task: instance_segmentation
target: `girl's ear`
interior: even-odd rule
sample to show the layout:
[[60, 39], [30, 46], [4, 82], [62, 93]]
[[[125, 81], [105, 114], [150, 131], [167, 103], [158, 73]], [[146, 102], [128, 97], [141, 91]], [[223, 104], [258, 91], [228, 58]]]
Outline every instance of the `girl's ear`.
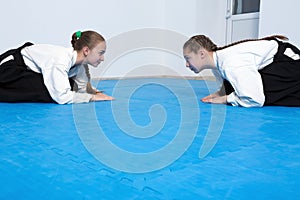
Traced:
[[84, 46], [82, 50], [82, 51], [85, 57], [86, 56], [88, 55], [90, 50], [89, 49], [87, 46]]
[[203, 59], [205, 57], [207, 53], [205, 49], [202, 48], [198, 50], [198, 55]]

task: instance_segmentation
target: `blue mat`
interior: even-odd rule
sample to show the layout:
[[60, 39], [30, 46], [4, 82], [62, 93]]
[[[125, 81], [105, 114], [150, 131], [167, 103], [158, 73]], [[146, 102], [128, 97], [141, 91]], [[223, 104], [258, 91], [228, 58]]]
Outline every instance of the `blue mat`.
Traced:
[[300, 199], [300, 108], [290, 107], [277, 107], [247, 108], [205, 104], [198, 100], [216, 89], [213, 81], [186, 80], [180, 79], [150, 79], [109, 80], [100, 82], [96, 87], [117, 98], [112, 102], [98, 102], [86, 104], [65, 105], [34, 103], [0, 103], [0, 199], [118, 199], [122, 200], [133, 199], [234, 199]]

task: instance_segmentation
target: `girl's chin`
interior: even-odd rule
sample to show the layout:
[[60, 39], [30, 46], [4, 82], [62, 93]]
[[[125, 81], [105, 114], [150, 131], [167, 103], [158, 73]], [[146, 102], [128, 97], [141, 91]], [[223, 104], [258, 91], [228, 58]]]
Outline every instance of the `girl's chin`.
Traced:
[[198, 72], [200, 71], [195, 68], [191, 68], [192, 71], [197, 74], [200, 73]]
[[94, 64], [90, 64], [91, 66], [95, 68], [99, 66], [100, 63], [96, 63]]

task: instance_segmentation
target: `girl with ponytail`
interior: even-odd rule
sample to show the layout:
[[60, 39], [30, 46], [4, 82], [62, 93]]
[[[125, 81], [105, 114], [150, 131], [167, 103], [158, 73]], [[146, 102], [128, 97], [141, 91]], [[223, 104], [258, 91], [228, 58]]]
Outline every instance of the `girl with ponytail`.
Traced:
[[89, 66], [97, 67], [104, 59], [104, 54], [106, 50], [106, 43], [103, 37], [98, 33], [94, 31], [77, 31], [72, 36], [71, 43], [73, 48], [68, 48], [46, 44], [37, 44], [27, 43], [18, 48], [9, 50], [0, 56], [0, 101], [9, 102], [55, 102], [59, 104], [81, 103], [85, 102], [107, 100], [112, 100], [113, 98], [102, 93], [91, 86], [90, 79]]
[[203, 35], [197, 35], [190, 38], [183, 46], [183, 53], [186, 60], [186, 66], [196, 73], [206, 69], [211, 69], [217, 80], [221, 82], [222, 87], [215, 93], [200, 99], [204, 102], [209, 103], [221, 103], [235, 106], [252, 107], [261, 107], [265, 105], [284, 106], [300, 106], [300, 50], [292, 44], [282, 41], [287, 39], [285, 36], [279, 35], [270, 36], [259, 39], [250, 39], [237, 42], [227, 45], [223, 47], [219, 47], [212, 42], [209, 38]]

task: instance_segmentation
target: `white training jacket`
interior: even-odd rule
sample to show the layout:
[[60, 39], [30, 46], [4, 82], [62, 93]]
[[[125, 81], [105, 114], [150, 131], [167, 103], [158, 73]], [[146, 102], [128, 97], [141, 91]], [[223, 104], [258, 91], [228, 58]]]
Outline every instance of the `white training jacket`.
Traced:
[[269, 64], [273, 62], [273, 56], [277, 53], [278, 47], [278, 43], [273, 40], [268, 41], [266, 40], [260, 40], [256, 41], [250, 41], [242, 43], [220, 50], [216, 51], [213, 55], [215, 63], [222, 78], [228, 80], [231, 84], [235, 91], [230, 94], [227, 98], [227, 102], [234, 106], [253, 107], [260, 107], [264, 105], [265, 99], [262, 81], [260, 74], [258, 70], [262, 69]]
[[[67, 48], [59, 46], [44, 44], [38, 44], [30, 46], [23, 48], [21, 52], [24, 59], [25, 64], [33, 71], [38, 73], [42, 73], [45, 85], [54, 101], [55, 101], [59, 104], [63, 104], [78, 103], [89, 102], [93, 95], [87, 93], [82, 89], [86, 87], [87, 80], [88, 80], [85, 74], [84, 66], [80, 65], [74, 67], [77, 57], [77, 52], [72, 49], [74, 48]], [[77, 92], [71, 91], [71, 87], [69, 81], [69, 77], [74, 77], [75, 82], [78, 83], [79, 91]]]

